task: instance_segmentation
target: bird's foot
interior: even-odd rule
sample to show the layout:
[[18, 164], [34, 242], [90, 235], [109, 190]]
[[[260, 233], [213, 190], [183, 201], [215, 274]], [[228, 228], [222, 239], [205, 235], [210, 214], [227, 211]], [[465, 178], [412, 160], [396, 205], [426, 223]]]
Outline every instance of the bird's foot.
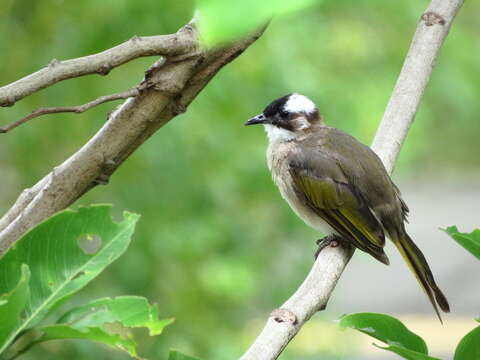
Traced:
[[335, 247], [339, 246], [341, 238], [341, 237], [335, 234], [331, 234], [323, 238], [316, 240], [316, 244], [318, 245], [317, 251], [316, 249], [314, 256], [315, 260], [316, 260], [321, 251], [328, 246]]

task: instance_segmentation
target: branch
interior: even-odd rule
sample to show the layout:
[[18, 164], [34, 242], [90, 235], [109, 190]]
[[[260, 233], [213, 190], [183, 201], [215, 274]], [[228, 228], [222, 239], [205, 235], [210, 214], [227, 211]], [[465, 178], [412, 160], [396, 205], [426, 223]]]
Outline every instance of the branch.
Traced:
[[432, 0], [428, 8], [422, 16], [414, 36], [409, 50], [391, 97], [388, 103], [375, 137], [372, 146], [384, 163], [389, 172], [393, 171], [398, 155], [415, 116], [421, 99], [436, 61], [439, 51], [457, 13], [463, 4], [465, 0]]
[[[85, 145], [31, 188], [24, 191], [14, 204], [0, 220], [0, 253], [4, 253], [14, 242], [35, 225], [57, 212], [67, 207], [89, 190], [99, 184], [107, 184], [110, 176], [123, 162], [134, 151], [155, 132], [175, 116], [183, 112], [199, 93], [221, 68], [232, 61], [262, 35], [263, 29], [240, 40], [217, 49], [200, 49], [198, 38], [193, 26], [187, 25], [174, 35], [178, 43], [189, 44], [187, 53], [172, 58], [168, 57], [156, 62], [146, 71], [144, 81], [139, 85], [142, 90], [136, 97], [130, 98], [109, 115], [107, 122]], [[165, 53], [177, 52], [179, 46], [173, 41], [173, 50], [165, 46]]]
[[[436, 58], [456, 14], [463, 4], [463, 0], [432, 0], [428, 8], [421, 18], [400, 74], [375, 137], [372, 147], [383, 161], [388, 172], [391, 173], [409, 128], [412, 123], [422, 96], [431, 74]], [[296, 292], [278, 309], [273, 311], [262, 331], [248, 350], [240, 359], [245, 360], [264, 360], [277, 359], [289, 342], [298, 332], [306, 321], [316, 312], [324, 309], [330, 296], [353, 253], [352, 249], [341, 247], [327, 247], [319, 255], [312, 269]]]
[[139, 57], [152, 56], [177, 56], [183, 54], [189, 53], [199, 44], [191, 37], [187, 36], [183, 33], [177, 32], [176, 34], [140, 37], [136, 36], [125, 42], [119, 45], [99, 53], [92, 55], [64, 61], [60, 61], [56, 59], [51, 60], [47, 66], [36, 72], [5, 86], [0, 87], [0, 106], [12, 106], [18, 101], [29, 95], [63, 80], [91, 74], [107, 75], [112, 69]]
[[106, 102], [138, 96], [140, 92], [139, 86], [138, 88], [137, 86], [126, 91], [109, 95], [101, 96], [94, 100], [79, 106], [53, 107], [46, 107], [37, 109], [32, 112], [28, 115], [6, 126], [0, 128], [0, 133], [6, 133], [19, 126], [37, 117], [48, 114], [59, 113], [71, 112], [76, 113], [82, 113], [94, 107]]

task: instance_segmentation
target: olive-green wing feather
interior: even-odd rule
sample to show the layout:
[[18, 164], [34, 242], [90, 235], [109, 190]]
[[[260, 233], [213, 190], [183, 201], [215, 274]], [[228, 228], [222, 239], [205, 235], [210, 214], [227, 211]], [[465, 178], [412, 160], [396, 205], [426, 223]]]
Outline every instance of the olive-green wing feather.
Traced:
[[[313, 207], [318, 206], [317, 213], [344, 237], [352, 236], [356, 246], [378, 258], [375, 245], [383, 244], [383, 232], [379, 235], [379, 229], [375, 226], [379, 223], [396, 246], [428, 297], [440, 319], [437, 304], [445, 312], [450, 311], [448, 302], [436, 283], [425, 257], [406, 232], [404, 226], [409, 210], [402, 198], [399, 190], [391, 180], [380, 159], [372, 150], [349, 135], [333, 128], [324, 127], [316, 136], [312, 136], [303, 144], [302, 153], [307, 154], [302, 157], [297, 156], [292, 158], [292, 176], [299, 192], [304, 194], [306, 201], [310, 201]], [[318, 193], [313, 189], [320, 187], [325, 194], [325, 178], [333, 182], [340, 195], [336, 195], [337, 207], [327, 207], [333, 202], [317, 201]], [[345, 201], [353, 195], [358, 202], [356, 207], [354, 201]], [[317, 182], [324, 183], [318, 186]], [[306, 167], [300, 164], [308, 164]]]
[[383, 229], [356, 188], [354, 184], [350, 183], [335, 160], [315, 148], [306, 148], [302, 153], [292, 155], [289, 160], [289, 166], [294, 188], [300, 198], [315, 212], [334, 229], [347, 240], [351, 241], [356, 247], [369, 253], [382, 262], [388, 264], [388, 259], [383, 251], [385, 240]]

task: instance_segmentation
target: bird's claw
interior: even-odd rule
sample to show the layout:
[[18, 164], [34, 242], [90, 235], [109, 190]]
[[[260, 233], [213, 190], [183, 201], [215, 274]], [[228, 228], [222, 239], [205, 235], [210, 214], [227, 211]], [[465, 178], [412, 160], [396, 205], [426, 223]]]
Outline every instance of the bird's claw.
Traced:
[[316, 244], [318, 245], [317, 251], [316, 249], [314, 256], [315, 260], [316, 260], [321, 251], [328, 246], [335, 247], [339, 246], [339, 241], [340, 237], [335, 234], [331, 234], [323, 238], [316, 240]]

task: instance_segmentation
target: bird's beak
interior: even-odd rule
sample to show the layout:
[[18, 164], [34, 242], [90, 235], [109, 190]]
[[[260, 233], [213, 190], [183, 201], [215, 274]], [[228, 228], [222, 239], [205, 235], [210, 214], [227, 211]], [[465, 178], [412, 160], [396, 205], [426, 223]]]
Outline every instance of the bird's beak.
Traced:
[[267, 121], [267, 119], [263, 113], [262, 113], [250, 119], [244, 124], [245, 126], [259, 124], [265, 124]]

